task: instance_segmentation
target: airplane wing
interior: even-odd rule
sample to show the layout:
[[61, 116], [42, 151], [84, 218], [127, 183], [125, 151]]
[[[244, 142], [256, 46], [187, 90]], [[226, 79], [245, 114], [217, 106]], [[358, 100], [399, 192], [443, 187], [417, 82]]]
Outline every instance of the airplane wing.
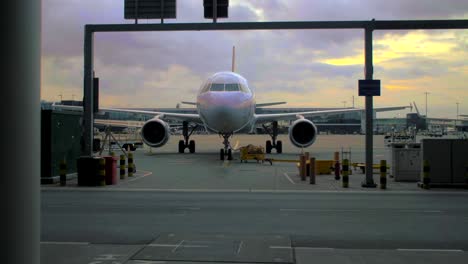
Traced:
[[[99, 108], [100, 112], [119, 112], [141, 114], [145, 114], [157, 116], [161, 119], [178, 120], [191, 122], [201, 124], [202, 122], [198, 114], [189, 114], [175, 113], [161, 112], [141, 110], [126, 109], [112, 108]], [[79, 106], [52, 105], [53, 109], [59, 109], [75, 111], [83, 111], [83, 107]]]
[[133, 121], [115, 120], [99, 119], [95, 119], [94, 122], [96, 124], [109, 126], [116, 127], [126, 127], [141, 128], [144, 124], [144, 122], [140, 121]]
[[286, 104], [286, 102], [273, 102], [269, 103], [257, 103], [256, 106], [257, 108], [269, 106], [279, 105]]
[[182, 101], [181, 103], [184, 104], [191, 105], [195, 105], [196, 107], [197, 103], [195, 102]]
[[[265, 123], [274, 121], [287, 120], [292, 120], [305, 117], [309, 117], [326, 116], [334, 114], [348, 113], [353, 112], [365, 112], [365, 109], [355, 108], [346, 108], [342, 109], [322, 110], [304, 112], [287, 113], [271, 114], [255, 114], [255, 123]], [[376, 112], [387, 111], [400, 110], [411, 107], [409, 106], [399, 106], [397, 107], [390, 107], [374, 108], [373, 110]]]

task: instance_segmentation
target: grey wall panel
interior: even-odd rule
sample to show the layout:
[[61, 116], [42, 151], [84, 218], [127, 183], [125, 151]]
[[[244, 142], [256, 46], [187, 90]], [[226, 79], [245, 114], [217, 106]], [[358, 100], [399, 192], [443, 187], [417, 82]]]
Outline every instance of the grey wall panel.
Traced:
[[454, 140], [452, 146], [452, 164], [453, 172], [452, 179], [453, 183], [466, 183], [465, 170], [465, 166], [467, 166], [468, 164], [468, 140]]
[[[441, 139], [422, 139], [422, 160], [428, 160], [430, 167], [430, 177], [431, 183], [451, 183], [451, 140]], [[421, 172], [423, 171], [422, 167], [423, 165], [423, 161], [421, 164]], [[422, 172], [421, 174], [421, 182], [422, 180]]]

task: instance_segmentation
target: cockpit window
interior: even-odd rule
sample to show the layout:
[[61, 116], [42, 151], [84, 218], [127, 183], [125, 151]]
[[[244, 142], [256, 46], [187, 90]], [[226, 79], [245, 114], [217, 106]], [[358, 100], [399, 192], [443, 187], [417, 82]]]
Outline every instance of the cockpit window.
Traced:
[[224, 84], [214, 83], [211, 86], [210, 91], [224, 91]]
[[225, 84], [225, 91], [231, 92], [232, 91], [239, 91], [239, 85], [236, 83], [232, 83], [228, 84]]
[[247, 87], [242, 84], [239, 84], [240, 88], [241, 91], [245, 93], [248, 93], [249, 91]]
[[208, 92], [210, 87], [210, 83], [206, 82], [208, 83], [205, 83], [201, 90], [201, 94], [202, 93]]

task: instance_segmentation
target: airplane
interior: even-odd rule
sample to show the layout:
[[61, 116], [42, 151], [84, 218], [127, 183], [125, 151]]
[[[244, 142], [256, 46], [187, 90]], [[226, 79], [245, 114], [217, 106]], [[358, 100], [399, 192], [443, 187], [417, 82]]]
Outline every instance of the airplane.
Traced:
[[[271, 140], [266, 140], [266, 152], [270, 154], [273, 148], [278, 153], [282, 153], [282, 140], [277, 140], [278, 130], [278, 120], [295, 120], [288, 129], [289, 139], [293, 145], [299, 148], [307, 148], [315, 142], [318, 132], [316, 125], [305, 117], [320, 116], [334, 114], [365, 111], [363, 109], [349, 108], [290, 113], [260, 114], [255, 113], [256, 107], [283, 104], [283, 102], [256, 104], [255, 96], [246, 79], [235, 71], [235, 59], [233, 55], [231, 72], [229, 71], [217, 72], [207, 79], [201, 86], [196, 98], [196, 102], [182, 102], [196, 106], [197, 114], [176, 113], [110, 108], [100, 108], [100, 111], [133, 113], [154, 115], [154, 118], [147, 121], [141, 126], [141, 136], [144, 143], [151, 147], [161, 147], [168, 142], [171, 132], [168, 124], [165, 120], [177, 120], [182, 121], [182, 131], [183, 139], [178, 142], [178, 152], [183, 153], [188, 148], [190, 153], [195, 153], [195, 141], [189, 139], [197, 126], [203, 126], [207, 131], [218, 134], [223, 137], [223, 143], [224, 147], [220, 149], [220, 160], [232, 160], [233, 149], [230, 144], [230, 138], [239, 131], [253, 131], [257, 125], [272, 123]], [[384, 110], [398, 110], [406, 107], [398, 107], [380, 108]], [[75, 106], [55, 106], [59, 108], [68, 109], [78, 108]], [[196, 124], [189, 133], [189, 123]], [[235, 53], [235, 47], [233, 47], [233, 54]]]

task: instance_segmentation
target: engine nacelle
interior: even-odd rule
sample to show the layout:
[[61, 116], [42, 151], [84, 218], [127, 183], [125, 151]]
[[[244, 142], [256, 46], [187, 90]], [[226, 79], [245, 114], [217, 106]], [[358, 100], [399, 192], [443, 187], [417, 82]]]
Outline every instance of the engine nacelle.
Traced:
[[145, 123], [141, 129], [141, 136], [144, 143], [151, 147], [160, 147], [166, 144], [169, 139], [170, 135], [170, 130], [168, 124], [158, 118], [154, 118], [149, 120]]
[[317, 134], [317, 129], [315, 125], [310, 120], [304, 119], [299, 119], [295, 121], [289, 128], [289, 138], [292, 144], [297, 147], [302, 148], [308, 147], [313, 144], [316, 138]]

